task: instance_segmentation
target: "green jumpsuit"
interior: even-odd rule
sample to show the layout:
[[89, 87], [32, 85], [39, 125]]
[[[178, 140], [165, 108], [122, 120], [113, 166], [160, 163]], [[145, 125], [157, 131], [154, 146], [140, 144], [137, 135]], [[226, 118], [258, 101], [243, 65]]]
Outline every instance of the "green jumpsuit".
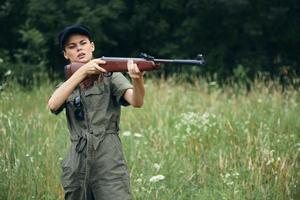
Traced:
[[113, 73], [112, 77], [104, 77], [103, 81], [97, 82], [90, 88], [80, 92], [79, 87], [72, 92], [63, 107], [66, 109], [66, 113], [71, 142], [70, 148], [65, 158], [62, 162], [62, 183], [64, 190], [66, 200], [124, 200], [132, 199], [130, 188], [129, 176], [126, 162], [124, 158], [121, 142], [118, 133], [119, 129], [121, 105], [125, 106], [129, 105], [123, 98], [124, 91], [133, 87], [126, 78], [120, 73]]

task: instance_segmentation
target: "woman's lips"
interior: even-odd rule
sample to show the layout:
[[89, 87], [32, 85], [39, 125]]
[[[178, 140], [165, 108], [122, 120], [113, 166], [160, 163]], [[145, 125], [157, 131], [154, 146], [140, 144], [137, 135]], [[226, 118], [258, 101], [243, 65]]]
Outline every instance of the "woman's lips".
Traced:
[[84, 58], [85, 56], [85, 54], [84, 53], [80, 53], [77, 57], [80, 59]]

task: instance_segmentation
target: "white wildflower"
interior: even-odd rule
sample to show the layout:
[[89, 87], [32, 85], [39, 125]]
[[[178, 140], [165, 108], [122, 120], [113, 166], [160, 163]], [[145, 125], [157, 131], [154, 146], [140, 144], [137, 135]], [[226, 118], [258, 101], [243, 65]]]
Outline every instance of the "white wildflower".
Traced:
[[268, 160], [266, 164], [267, 166], [273, 163], [274, 161], [274, 159], [272, 158]]
[[143, 179], [139, 178], [135, 180], [137, 181], [135, 182], [141, 183], [143, 181], [141, 180]]
[[234, 172], [232, 175], [237, 177], [237, 176], [241, 175], [237, 172]]
[[225, 184], [229, 185], [233, 185], [235, 183], [232, 181], [230, 181]]
[[212, 81], [211, 83], [210, 81], [208, 85], [211, 86], [216, 86], [218, 84], [216, 82]]
[[4, 76], [8, 76], [12, 74], [12, 72], [13, 71], [9, 70], [5, 72], [7, 73], [4, 74]]
[[154, 168], [157, 170], [155, 171], [159, 171], [161, 166], [157, 163], [154, 163]]
[[131, 136], [131, 132], [129, 131], [125, 131], [124, 133], [123, 131], [123, 136], [127, 137]]
[[144, 136], [139, 133], [134, 133], [134, 137], [140, 138]]
[[281, 161], [281, 158], [279, 157], [277, 157], [277, 161]]
[[231, 176], [229, 175], [231, 174], [227, 173], [225, 174], [225, 178], [227, 178]]
[[149, 181], [154, 183], [165, 179], [165, 176], [161, 175], [157, 175], [152, 177], [149, 179]]

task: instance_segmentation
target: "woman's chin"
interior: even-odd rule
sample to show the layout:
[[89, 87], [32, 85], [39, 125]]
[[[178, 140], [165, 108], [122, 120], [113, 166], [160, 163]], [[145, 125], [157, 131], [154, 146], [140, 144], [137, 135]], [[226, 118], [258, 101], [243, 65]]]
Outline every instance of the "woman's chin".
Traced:
[[80, 58], [76, 59], [76, 62], [82, 63], [86, 63], [90, 61], [90, 59], [84, 58]]

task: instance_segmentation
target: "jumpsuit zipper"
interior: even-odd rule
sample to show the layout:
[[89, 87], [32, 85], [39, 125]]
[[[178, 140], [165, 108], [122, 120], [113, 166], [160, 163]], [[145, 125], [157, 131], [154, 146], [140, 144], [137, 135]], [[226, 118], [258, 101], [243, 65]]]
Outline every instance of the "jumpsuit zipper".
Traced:
[[86, 145], [85, 149], [86, 148], [85, 166], [85, 170], [84, 187], [84, 192], [85, 200], [87, 200], [87, 195], [88, 181], [90, 174], [90, 166], [89, 164], [91, 160], [91, 155], [89, 155], [93, 152], [90, 152], [90, 147], [91, 143], [90, 139], [89, 134], [94, 134], [91, 132], [90, 121], [88, 115], [86, 106], [84, 101], [83, 101], [81, 88], [79, 86], [79, 92], [81, 100], [81, 102], [83, 106], [84, 116], [84, 120], [86, 124], [87, 129], [86, 138], [87, 142]]

